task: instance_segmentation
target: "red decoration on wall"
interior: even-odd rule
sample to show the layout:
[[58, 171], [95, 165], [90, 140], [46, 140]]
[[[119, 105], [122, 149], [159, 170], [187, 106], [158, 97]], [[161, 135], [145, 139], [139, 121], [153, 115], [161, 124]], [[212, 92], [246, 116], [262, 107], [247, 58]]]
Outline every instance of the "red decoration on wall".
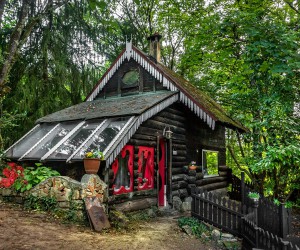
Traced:
[[154, 149], [153, 147], [149, 147], [139, 146], [138, 157], [138, 180], [137, 178], [138, 186], [138, 190], [154, 189]]
[[[133, 165], [134, 151], [134, 147], [131, 145], [126, 145], [122, 150], [119, 157], [114, 161], [112, 165], [112, 169], [114, 173], [113, 183], [114, 183], [112, 187], [114, 191], [112, 192], [116, 195], [120, 194], [125, 193], [133, 192]], [[125, 162], [123, 166], [120, 165], [122, 164], [118, 161], [126, 161], [126, 157], [127, 158], [128, 158], [127, 162]], [[127, 183], [124, 183], [124, 179], [127, 180]]]

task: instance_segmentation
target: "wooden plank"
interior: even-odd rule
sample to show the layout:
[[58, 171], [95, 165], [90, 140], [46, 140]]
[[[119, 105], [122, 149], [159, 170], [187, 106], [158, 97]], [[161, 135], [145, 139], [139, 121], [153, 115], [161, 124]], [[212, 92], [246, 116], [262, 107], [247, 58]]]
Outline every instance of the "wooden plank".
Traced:
[[101, 205], [99, 198], [93, 197], [91, 198], [86, 198], [84, 199], [85, 205], [89, 219], [95, 231], [100, 232], [103, 230], [101, 229], [109, 228], [110, 226], [107, 216], [102, 206]]
[[[145, 126], [149, 126], [149, 127], [157, 129], [161, 131], [165, 130], [166, 124], [158, 121], [152, 120], [148, 120], [145, 122]], [[180, 134], [185, 135], [186, 131], [185, 129], [180, 127], [176, 127], [172, 126], [171, 128], [172, 132]]]
[[185, 124], [180, 121], [172, 119], [162, 117], [158, 116], [156, 116], [151, 119], [153, 120], [164, 123], [168, 126], [175, 127], [177, 127], [185, 129]]
[[152, 206], [157, 205], [157, 198], [144, 198], [142, 199], [134, 200], [130, 200], [123, 203], [117, 204], [115, 204], [115, 209], [119, 211], [126, 212], [135, 211], [143, 209], [149, 208]]
[[176, 108], [178, 107], [173, 106], [172, 107], [168, 107], [167, 110], [167, 112], [180, 116], [184, 117], [185, 115], [185, 113], [181, 111], [181, 109]]
[[215, 183], [219, 183], [227, 180], [227, 177], [217, 176], [218, 177], [203, 178], [205, 179], [197, 180], [196, 182], [197, 186], [203, 186], [209, 184]]
[[168, 118], [173, 120], [182, 121], [180, 122], [184, 123], [186, 122], [186, 118], [183, 116], [171, 113], [164, 110], [162, 111], [158, 114], [159, 116]]

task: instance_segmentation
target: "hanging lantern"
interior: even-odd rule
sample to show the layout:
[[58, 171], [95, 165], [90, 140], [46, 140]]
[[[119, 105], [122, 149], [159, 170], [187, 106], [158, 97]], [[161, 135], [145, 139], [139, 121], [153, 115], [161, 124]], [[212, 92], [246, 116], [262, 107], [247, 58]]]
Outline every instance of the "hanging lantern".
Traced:
[[165, 127], [163, 131], [163, 135], [168, 139], [171, 139], [172, 137], [173, 132], [171, 131], [170, 127]]

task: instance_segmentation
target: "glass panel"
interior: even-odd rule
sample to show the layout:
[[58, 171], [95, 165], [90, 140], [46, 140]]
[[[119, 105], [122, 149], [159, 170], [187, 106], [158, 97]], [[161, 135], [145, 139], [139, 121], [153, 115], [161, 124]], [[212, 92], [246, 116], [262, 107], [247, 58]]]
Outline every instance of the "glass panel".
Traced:
[[203, 166], [203, 172], [204, 176], [211, 175], [218, 175], [218, 151], [203, 150], [202, 152]]
[[125, 74], [122, 79], [123, 83], [126, 85], [132, 85], [137, 83], [139, 79], [139, 72], [136, 70], [132, 70], [126, 73]]
[[80, 159], [84, 158], [84, 155], [86, 151], [96, 150], [99, 151], [104, 151], [105, 149], [125, 125], [129, 118], [119, 118], [117, 119], [110, 119], [112, 120], [108, 126], [103, 130], [99, 130], [88, 143], [84, 146], [82, 148], [74, 157], [74, 159]]
[[22, 140], [9, 150], [6, 154], [7, 157], [10, 158], [19, 158], [25, 153], [33, 146], [42, 138], [53, 128], [58, 124], [53, 124], [45, 123], [43, 124], [34, 130], [29, 134]]
[[93, 120], [95, 121], [90, 121], [82, 126], [78, 131], [74, 134], [46, 159], [68, 159], [75, 151], [90, 135], [103, 120]]
[[77, 122], [70, 122], [62, 123], [48, 136], [34, 149], [27, 155], [23, 158], [26, 159], [40, 158], [44, 155], [52, 148], [70, 132], [79, 122], [80, 121], [75, 121]]

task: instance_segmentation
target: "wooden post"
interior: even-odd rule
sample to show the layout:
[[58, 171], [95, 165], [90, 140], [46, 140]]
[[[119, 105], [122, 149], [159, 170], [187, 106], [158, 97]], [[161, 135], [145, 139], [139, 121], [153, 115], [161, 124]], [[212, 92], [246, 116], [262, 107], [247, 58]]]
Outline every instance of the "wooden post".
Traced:
[[[245, 194], [246, 196], [245, 191], [245, 177], [244, 172], [241, 172], [241, 200], [242, 208], [245, 203]], [[244, 215], [246, 211], [242, 211], [243, 213]]]
[[159, 165], [160, 153], [159, 155], [160, 151], [159, 153], [160, 141], [160, 137], [161, 136], [157, 135], [157, 141], [156, 154], [156, 158], [157, 174], [157, 182], [156, 180], [157, 184], [156, 182], [157, 188], [157, 205], [159, 208], [159, 193], [160, 189], [159, 184], [159, 177], [160, 179], [159, 172]]
[[169, 139], [168, 157], [168, 201], [171, 205], [172, 203], [172, 139]]
[[254, 219], [253, 223], [254, 222], [257, 227], [258, 225], [258, 213], [259, 199], [251, 199], [253, 200], [253, 205], [252, 205], [253, 207]]
[[288, 216], [289, 218], [288, 212], [284, 205], [285, 204], [280, 204], [279, 209], [280, 230], [280, 234], [279, 237], [284, 238], [289, 234], [290, 225]]

